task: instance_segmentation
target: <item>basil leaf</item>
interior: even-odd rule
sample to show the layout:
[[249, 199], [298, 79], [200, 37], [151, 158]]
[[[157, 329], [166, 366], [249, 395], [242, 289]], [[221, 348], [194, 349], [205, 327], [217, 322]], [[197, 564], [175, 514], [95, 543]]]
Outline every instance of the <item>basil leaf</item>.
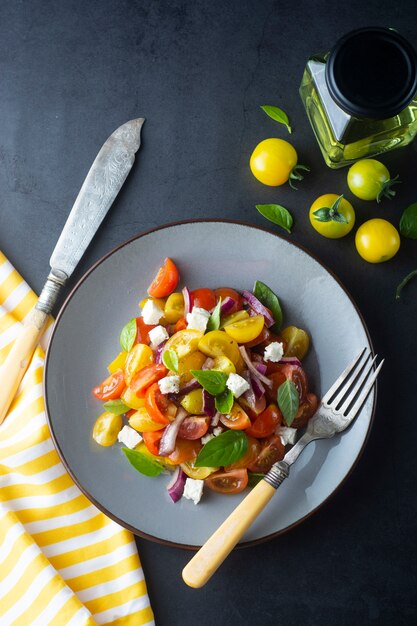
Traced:
[[248, 472], [248, 486], [252, 488], [256, 486], [265, 476], [265, 474], [260, 473]]
[[165, 350], [162, 355], [162, 360], [164, 365], [170, 370], [175, 372], [176, 374], [178, 371], [178, 357], [177, 353], [173, 350], [169, 350]]
[[116, 415], [120, 415], [128, 412], [130, 409], [124, 402], [118, 399], [114, 400], [111, 400], [107, 401], [104, 405], [104, 407], [107, 411]]
[[273, 327], [273, 331], [278, 331], [282, 324], [283, 318], [282, 312], [278, 297], [276, 295], [267, 285], [260, 281], [256, 281], [255, 283], [253, 292], [256, 298], [265, 306], [271, 310], [273, 316], [275, 321], [275, 325]]
[[292, 129], [289, 122], [289, 119], [286, 113], [281, 109], [279, 107], [267, 105], [264, 105], [260, 107], [269, 117], [278, 122], [285, 125], [287, 129], [290, 134], [292, 133]]
[[226, 389], [222, 394], [216, 396], [215, 401], [215, 407], [217, 411], [223, 414], [229, 414], [232, 409], [234, 401], [234, 396], [230, 389]]
[[151, 477], [160, 475], [164, 471], [164, 467], [157, 461], [150, 458], [144, 454], [136, 450], [124, 447], [122, 450], [126, 456], [130, 463], [136, 470], [145, 475]]
[[280, 226], [285, 229], [289, 233], [291, 233], [291, 228], [293, 224], [293, 220], [292, 216], [288, 210], [284, 207], [280, 205], [276, 204], [266, 204], [264, 205], [256, 205], [256, 210], [267, 219], [272, 222]]
[[291, 380], [287, 379], [278, 389], [277, 396], [278, 405], [283, 415], [285, 423], [290, 427], [298, 411], [299, 405], [299, 395], [295, 384]]
[[132, 348], [136, 338], [137, 333], [136, 318], [133, 318], [125, 325], [121, 332], [120, 339], [120, 345], [124, 351], [129, 352]]
[[330, 209], [328, 208], [321, 208], [313, 212], [313, 216], [314, 215], [316, 220], [318, 221], [325, 222], [331, 221], [330, 213]]
[[190, 370], [191, 373], [206, 391], [212, 395], [216, 396], [224, 392], [226, 388], [227, 375], [222, 372], [214, 370]]
[[396, 290], [396, 299], [400, 299], [401, 292], [402, 290], [413, 277], [417, 276], [417, 270], [415, 270], [411, 272], [401, 281]]
[[217, 467], [228, 465], [238, 460], [246, 453], [248, 446], [248, 440], [246, 435], [243, 431], [237, 430], [228, 430], [207, 442], [201, 450], [194, 463], [196, 467]]
[[405, 209], [400, 220], [399, 228], [402, 236], [413, 239], [417, 239], [417, 203], [412, 203], [409, 207]]
[[207, 324], [206, 332], [212, 331], [214, 330], [218, 330], [220, 326], [221, 304], [222, 299], [220, 298], [216, 306], [211, 314]]

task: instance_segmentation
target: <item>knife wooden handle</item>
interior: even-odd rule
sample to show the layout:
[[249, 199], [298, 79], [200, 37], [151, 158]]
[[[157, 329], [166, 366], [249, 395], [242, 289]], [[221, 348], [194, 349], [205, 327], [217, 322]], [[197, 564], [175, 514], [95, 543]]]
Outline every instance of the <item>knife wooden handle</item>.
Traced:
[[222, 563], [256, 518], [261, 512], [276, 492], [275, 488], [264, 480], [261, 480], [200, 549], [183, 570], [182, 574], [184, 582], [189, 586], [195, 588], [202, 587], [210, 578]]
[[7, 357], [0, 369], [0, 424], [2, 423], [30, 361], [32, 355], [44, 330], [48, 318], [48, 314], [34, 307], [29, 314], [21, 331], [14, 343]]

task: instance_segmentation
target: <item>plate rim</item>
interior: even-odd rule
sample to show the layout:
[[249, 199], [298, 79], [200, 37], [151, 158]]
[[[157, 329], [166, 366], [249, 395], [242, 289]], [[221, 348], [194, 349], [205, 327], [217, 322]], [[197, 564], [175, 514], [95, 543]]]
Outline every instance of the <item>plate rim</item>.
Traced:
[[[299, 249], [319, 264], [322, 268], [328, 272], [347, 296], [354, 308], [361, 322], [371, 349], [371, 353], [375, 354], [373, 343], [365, 320], [358, 306], [349, 291], [335, 273], [313, 253], [300, 243], [291, 241], [280, 234], [266, 228], [241, 220], [235, 220], [223, 218], [197, 218], [171, 222], [160, 225], [134, 235], [112, 249], [101, 257], [83, 274], [72, 288], [61, 306], [55, 320], [48, 344], [45, 356], [43, 380], [42, 385], [46, 419], [56, 451], [64, 467], [82, 493], [101, 511], [120, 526], [130, 531], [135, 536], [166, 546], [187, 550], [196, 551], [200, 549], [200, 545], [178, 543], [143, 532], [122, 520], [95, 499], [79, 481], [69, 465], [61, 449], [55, 434], [49, 410], [46, 382], [49, 363], [50, 350], [61, 319], [69, 303], [79, 288], [95, 269], [116, 252], [136, 240], [158, 231], [183, 225], [210, 223], [224, 223], [251, 228], [274, 236]], [[368, 428], [361, 447], [350, 469], [334, 490], [319, 504], [305, 515], [285, 528], [260, 538], [247, 541], [237, 544], [235, 549], [239, 549], [254, 546], [269, 541], [290, 531], [308, 519], [332, 499], [343, 487], [359, 463], [370, 436], [374, 423], [377, 400], [377, 381], [374, 387], [374, 396]]]

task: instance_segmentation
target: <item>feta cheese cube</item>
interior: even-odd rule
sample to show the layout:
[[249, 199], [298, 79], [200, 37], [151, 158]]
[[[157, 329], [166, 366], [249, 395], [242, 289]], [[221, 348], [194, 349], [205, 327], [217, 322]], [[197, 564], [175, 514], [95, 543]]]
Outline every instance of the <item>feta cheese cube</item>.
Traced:
[[191, 313], [188, 313], [186, 317], [188, 329], [196, 330], [200, 331], [204, 333], [206, 329], [208, 321], [210, 317], [210, 313], [206, 310], [202, 308], [198, 307], [193, 307]]
[[279, 342], [272, 342], [265, 348], [264, 355], [264, 361], [278, 362], [282, 359], [284, 352], [283, 343]]
[[180, 376], [174, 375], [172, 376], [167, 376], [158, 381], [158, 385], [160, 390], [162, 394], [174, 393], [178, 393], [179, 391], [180, 380]]
[[216, 436], [220, 435], [223, 431], [222, 427], [219, 426], [213, 429], [213, 435]]
[[149, 336], [152, 346], [155, 347], [159, 346], [160, 344], [169, 339], [169, 334], [163, 326], [159, 325], [149, 331]]
[[201, 437], [201, 441], [204, 446], [210, 440], [215, 438], [215, 435], [210, 433], [207, 434]]
[[131, 449], [135, 448], [142, 440], [141, 435], [135, 430], [129, 426], [125, 425], [118, 434], [118, 441], [123, 444], [127, 447]]
[[236, 398], [240, 397], [243, 393], [250, 389], [250, 385], [244, 378], [237, 374], [231, 373], [228, 377], [226, 384], [229, 390], [231, 390], [233, 394]]
[[164, 313], [153, 301], [149, 299], [146, 302], [142, 310], [142, 317], [145, 324], [152, 325], [158, 324], [161, 318], [163, 317]]
[[281, 426], [276, 429], [276, 433], [281, 439], [283, 445], [291, 444], [295, 444], [297, 436], [297, 429], [289, 427]]
[[193, 500], [194, 504], [198, 504], [201, 498], [203, 492], [204, 480], [196, 480], [191, 478], [187, 478], [186, 481], [183, 494], [183, 497], [187, 499]]

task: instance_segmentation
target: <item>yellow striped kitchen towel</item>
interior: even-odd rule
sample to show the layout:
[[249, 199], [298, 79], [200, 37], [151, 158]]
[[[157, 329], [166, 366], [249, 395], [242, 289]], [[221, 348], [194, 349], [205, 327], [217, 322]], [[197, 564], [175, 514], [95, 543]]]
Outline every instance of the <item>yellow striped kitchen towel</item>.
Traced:
[[[111, 624], [115, 626], [134, 626], [154, 624], [145, 582], [133, 536], [103, 514], [81, 493], [64, 468], [53, 445], [46, 420], [42, 395], [43, 349], [38, 347], [7, 416], [0, 429], [0, 626], [88, 626], [98, 624]], [[36, 302], [36, 297], [6, 258], [0, 251], [0, 365], [18, 333], [22, 321]]]

